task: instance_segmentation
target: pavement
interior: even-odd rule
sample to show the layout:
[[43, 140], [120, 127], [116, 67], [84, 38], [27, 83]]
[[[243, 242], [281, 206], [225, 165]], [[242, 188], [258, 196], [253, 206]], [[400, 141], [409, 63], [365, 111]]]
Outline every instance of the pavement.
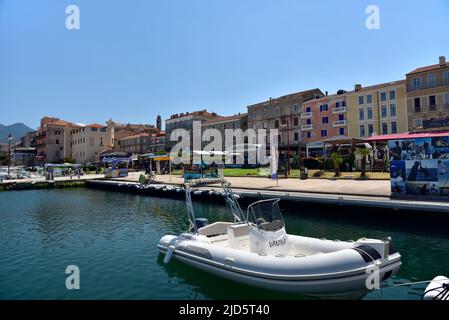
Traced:
[[[296, 178], [273, 180], [263, 177], [225, 177], [226, 180], [230, 182], [233, 188], [254, 190], [294, 192], [333, 194], [370, 196], [383, 197], [390, 197], [391, 193], [389, 180], [347, 180], [313, 179], [301, 180]], [[160, 183], [167, 184], [181, 185], [185, 182], [182, 177], [178, 175], [156, 175], [156, 181]], [[128, 177], [118, 179], [121, 180], [137, 182], [139, 177], [142, 172], [132, 172]]]
[[[80, 180], [76, 175], [71, 178], [70, 180], [70, 177], [56, 177], [55, 176], [54, 181], [70, 181], [85, 180], [100, 179], [104, 178], [104, 174], [86, 174], [80, 176]], [[30, 179], [20, 179], [4, 180], [0, 182], [0, 184], [22, 183], [45, 182], [48, 181], [43, 177], [40, 178]]]

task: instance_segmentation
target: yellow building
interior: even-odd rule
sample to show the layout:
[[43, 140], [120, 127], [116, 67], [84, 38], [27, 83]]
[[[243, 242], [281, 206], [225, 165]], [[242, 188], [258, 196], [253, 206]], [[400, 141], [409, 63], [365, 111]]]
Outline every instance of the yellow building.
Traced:
[[351, 137], [364, 139], [374, 135], [378, 135], [399, 133], [408, 131], [406, 95], [406, 91], [405, 80], [390, 82], [363, 88], [361, 85], [356, 85], [356, 89], [347, 94], [348, 135]]

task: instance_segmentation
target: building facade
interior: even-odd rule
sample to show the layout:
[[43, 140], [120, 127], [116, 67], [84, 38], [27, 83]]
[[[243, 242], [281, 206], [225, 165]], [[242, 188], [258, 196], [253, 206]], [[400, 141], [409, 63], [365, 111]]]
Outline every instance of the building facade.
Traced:
[[348, 128], [346, 100], [346, 91], [340, 90], [338, 94], [326, 96], [308, 101], [302, 104], [301, 123], [301, 129], [304, 143], [307, 143], [319, 141], [338, 136], [347, 136], [348, 132]]
[[38, 163], [54, 163], [61, 162], [66, 157], [70, 157], [71, 149], [71, 140], [70, 133], [75, 124], [57, 118], [49, 117], [45, 117], [41, 119], [40, 126], [35, 136], [36, 146], [36, 159]]
[[140, 133], [142, 134], [133, 135], [123, 138], [118, 141], [120, 152], [123, 152], [133, 154], [140, 154], [149, 153], [152, 142], [152, 136], [147, 133]]
[[419, 68], [414, 70], [406, 75], [407, 87], [407, 98], [408, 126], [411, 132], [415, 132], [449, 130], [449, 63], [446, 62], [446, 58], [442, 56], [437, 64]]
[[[288, 150], [295, 152], [299, 152], [303, 141], [301, 131], [301, 111], [303, 103], [310, 100], [323, 97], [325, 95], [318, 89], [314, 89], [287, 95], [277, 98], [271, 98], [267, 101], [252, 105], [247, 107], [248, 111], [248, 128], [257, 129], [279, 129], [278, 147], [281, 152]], [[266, 145], [269, 150], [269, 137], [267, 137]], [[262, 143], [254, 141], [247, 141], [250, 143]]]
[[96, 163], [100, 162], [100, 152], [107, 150], [112, 150], [113, 136], [114, 132], [112, 127], [95, 124], [73, 127], [70, 132], [71, 136], [71, 157], [77, 163], [85, 164], [86, 163]]
[[[199, 121], [202, 125], [202, 123], [216, 118], [219, 116], [215, 113], [209, 112], [205, 109], [200, 111], [199, 111], [176, 114], [170, 116], [170, 118], [165, 120], [166, 150], [169, 152], [177, 142], [170, 139], [172, 132], [177, 129], [182, 129], [186, 130], [189, 134], [190, 138], [190, 148], [193, 148], [193, 125], [194, 121]], [[201, 127], [199, 127], [200, 132], [201, 134]]]
[[32, 147], [17, 147], [12, 150], [11, 159], [12, 163], [17, 166], [26, 166], [31, 167], [35, 165], [36, 161], [36, 148]]
[[[214, 129], [218, 131], [222, 137], [221, 142], [222, 146], [222, 150], [215, 150], [218, 151], [226, 151], [226, 130], [229, 129], [235, 130], [236, 129], [241, 129], [244, 133], [247, 129], [248, 117], [246, 113], [242, 114], [239, 114], [231, 116], [223, 117], [218, 117], [214, 119], [207, 121], [202, 124], [202, 136], [206, 130], [210, 129]], [[209, 144], [212, 141], [203, 141], [202, 145], [203, 147]], [[237, 143], [234, 140], [233, 144]]]
[[349, 137], [364, 139], [375, 135], [379, 135], [401, 133], [409, 131], [408, 130], [405, 80], [400, 80], [367, 87], [363, 87], [357, 84], [354, 91], [349, 92], [346, 96], [347, 104], [348, 126], [348, 133]]

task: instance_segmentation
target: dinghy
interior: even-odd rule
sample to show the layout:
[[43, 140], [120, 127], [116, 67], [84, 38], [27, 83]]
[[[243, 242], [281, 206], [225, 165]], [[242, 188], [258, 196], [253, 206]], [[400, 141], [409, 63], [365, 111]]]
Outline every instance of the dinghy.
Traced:
[[427, 287], [422, 297], [422, 300], [449, 300], [449, 278], [448, 278], [444, 276], [438, 276], [433, 279]]
[[333, 298], [360, 298], [371, 290], [380, 288], [380, 282], [397, 273], [401, 265], [401, 255], [392, 248], [391, 239], [383, 240], [361, 238], [356, 241], [344, 241], [320, 239], [287, 234], [283, 217], [279, 209], [279, 199], [269, 199], [256, 202], [248, 206], [245, 215], [229, 185], [224, 180], [223, 185], [226, 200], [234, 222], [217, 222], [210, 224], [203, 218], [195, 219], [191, 198], [191, 187], [194, 183], [185, 185], [187, 214], [190, 222], [190, 230], [178, 236], [168, 235], [162, 237], [157, 246], [159, 251], [165, 255], [164, 262], [168, 263], [173, 258], [199, 269], [236, 282], [272, 290], [295, 293], [311, 296]]

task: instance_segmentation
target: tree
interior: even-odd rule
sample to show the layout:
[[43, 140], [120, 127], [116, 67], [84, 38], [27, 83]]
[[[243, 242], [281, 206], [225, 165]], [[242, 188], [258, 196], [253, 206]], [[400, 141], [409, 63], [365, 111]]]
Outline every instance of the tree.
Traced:
[[332, 153], [330, 157], [331, 157], [333, 163], [334, 169], [335, 177], [339, 177], [341, 175], [340, 172], [340, 167], [343, 162], [343, 158], [336, 152]]
[[63, 160], [63, 163], [69, 163], [74, 164], [76, 162], [73, 158], [69, 157], [65, 157]]
[[361, 177], [364, 178], [366, 177], [366, 157], [370, 155], [370, 150], [366, 148], [357, 148], [355, 152], [356, 155], [361, 157]]

